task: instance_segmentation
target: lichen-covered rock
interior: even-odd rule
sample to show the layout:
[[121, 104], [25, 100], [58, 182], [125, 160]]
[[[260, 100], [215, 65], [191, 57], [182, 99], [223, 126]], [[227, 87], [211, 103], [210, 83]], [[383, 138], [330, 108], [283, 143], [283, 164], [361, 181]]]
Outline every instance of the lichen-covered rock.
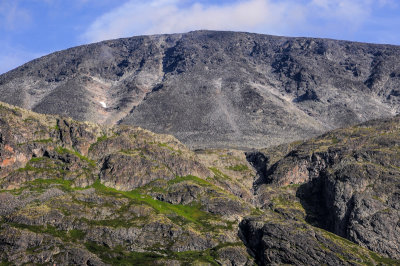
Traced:
[[373, 259], [373, 255], [370, 255], [368, 250], [359, 248], [357, 245], [349, 243], [345, 240], [323, 231], [311, 227], [303, 223], [298, 223], [291, 221], [285, 221], [279, 218], [271, 221], [265, 221], [258, 219], [247, 218], [241, 222], [240, 227], [241, 233], [246, 244], [253, 251], [259, 265], [279, 265], [283, 264], [298, 265], [321, 265], [322, 262], [326, 265], [350, 265], [366, 263], [379, 263]]
[[[337, 131], [305, 143], [274, 148], [274, 158], [267, 156], [268, 152], [242, 152], [235, 150], [205, 150], [193, 152], [171, 136], [155, 134], [143, 129], [125, 126], [105, 127], [58, 117], [40, 115], [4, 104], [0, 106], [0, 172], [0, 261], [20, 265], [26, 263], [68, 265], [74, 264], [103, 265], [189, 264], [196, 265], [253, 265], [255, 261], [260, 264], [318, 264], [319, 260], [329, 265], [344, 264], [395, 264], [399, 262], [380, 255], [396, 258], [398, 250], [398, 211], [399, 206], [398, 179], [398, 119], [372, 123], [368, 130], [356, 128]], [[353, 243], [318, 227], [323, 228], [350, 239]], [[295, 149], [285, 155], [283, 150]], [[376, 254], [364, 247], [382, 253]]]
[[[80, 265], [159, 264], [216, 263], [219, 259], [219, 250], [228, 245], [235, 245], [245, 249], [237, 235], [237, 223], [252, 210], [251, 205], [223, 188], [208, 164], [199, 160], [197, 155], [171, 136], [157, 134], [138, 128], [122, 126], [104, 127], [88, 123], [81, 123], [65, 118], [41, 115], [3, 104], [0, 111], [0, 157], [1, 165], [0, 187], [0, 261], [20, 265], [26, 263], [68, 265], [75, 264]], [[228, 177], [226, 184], [236, 182]], [[242, 250], [238, 249], [238, 257], [242, 256]]]
[[260, 185], [260, 192], [267, 183], [276, 186], [283, 186], [291, 184], [302, 184], [297, 193], [308, 212], [308, 221], [372, 250], [393, 258], [400, 258], [400, 228], [398, 222], [400, 218], [399, 199], [400, 189], [398, 185], [400, 180], [400, 154], [398, 150], [400, 143], [400, 116], [391, 119], [371, 121], [358, 126], [334, 131], [317, 138], [304, 142], [268, 168], [265, 173], [264, 185]]

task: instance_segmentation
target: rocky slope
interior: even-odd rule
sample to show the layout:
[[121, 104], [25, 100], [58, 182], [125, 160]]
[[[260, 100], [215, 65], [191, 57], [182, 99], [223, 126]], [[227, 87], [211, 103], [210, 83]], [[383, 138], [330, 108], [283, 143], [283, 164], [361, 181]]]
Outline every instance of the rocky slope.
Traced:
[[[156, 263], [170, 265], [178, 265], [196, 261], [227, 264], [232, 260], [241, 265], [251, 264], [253, 260], [247, 253], [244, 245], [237, 235], [237, 224], [242, 218], [255, 210], [249, 202], [248, 188], [234, 177], [215, 176], [213, 172], [220, 173], [217, 166], [203, 164], [196, 155], [171, 136], [154, 134], [143, 129], [123, 126], [117, 127], [104, 127], [88, 123], [79, 123], [67, 118], [40, 115], [3, 104], [0, 108], [1, 157], [0, 164], [1, 187], [0, 198], [0, 261], [18, 265], [26, 263], [41, 264], [86, 265]], [[239, 158], [225, 154], [226, 160], [219, 167], [234, 167], [240, 162], [247, 164], [244, 155]], [[252, 170], [246, 166], [243, 170], [244, 176], [252, 176]], [[229, 190], [222, 188], [226, 183], [231, 185]]]
[[[260, 176], [257, 186], [256, 193], [259, 203], [267, 209], [271, 203], [271, 187], [275, 190], [287, 187], [297, 187], [295, 194], [305, 212], [304, 219], [310, 224], [334, 233], [371, 250], [390, 257], [400, 259], [400, 163], [400, 116], [391, 119], [383, 120], [375, 120], [353, 127], [333, 131], [321, 136], [302, 143], [294, 143], [264, 150], [263, 154], [267, 159], [259, 162]], [[241, 225], [253, 233], [253, 237], [260, 237], [261, 246], [252, 246], [253, 251], [259, 253], [259, 259], [263, 261], [270, 260], [284, 262], [280, 256], [274, 257], [281, 250], [273, 252], [272, 258], [268, 253], [262, 253], [264, 249], [270, 248], [272, 239], [276, 237], [277, 229], [271, 228], [270, 221], [260, 225], [256, 223], [251, 219], [246, 219]], [[303, 247], [310, 237], [295, 241]], [[291, 235], [283, 234], [282, 238], [287, 242]], [[308, 256], [298, 256], [296, 260]]]
[[[392, 159], [390, 150], [399, 133], [400, 122], [398, 118], [371, 125], [369, 131], [363, 131], [365, 126], [335, 132], [312, 141], [320, 146], [307, 159], [322, 155], [327, 146], [342, 148], [342, 137], [348, 133], [357, 144], [370, 132], [374, 138], [370, 140], [388, 156], [380, 156], [382, 174], [372, 179], [357, 168], [353, 175], [370, 190], [367, 194], [355, 190], [347, 191], [336, 189], [330, 190], [329, 197], [317, 198], [322, 195], [313, 184], [325, 178], [315, 170], [306, 172], [316, 178], [295, 178], [283, 173], [289, 169], [293, 176], [300, 176], [288, 168], [297, 169], [290, 159], [297, 153], [291, 152], [284, 156], [286, 149], [309, 147], [308, 142], [273, 148], [282, 152], [274, 152], [275, 160], [267, 151], [250, 153], [233, 150], [205, 150], [191, 151], [172, 136], [155, 134], [141, 128], [126, 126], [104, 126], [74, 121], [68, 118], [38, 114], [5, 104], [0, 104], [0, 263], [7, 265], [38, 264], [81, 265], [182, 265], [193, 264], [210, 265], [299, 264], [318, 265], [322, 262], [328, 265], [398, 264], [398, 243], [396, 222], [398, 218], [398, 196], [396, 157]], [[352, 221], [359, 221], [359, 227], [346, 223], [337, 228], [351, 228], [353, 233], [347, 235], [337, 231], [335, 225], [342, 202], [351, 193], [359, 195], [351, 212]], [[333, 211], [328, 224], [323, 224], [324, 219], [315, 219], [322, 209], [321, 202]], [[347, 187], [347, 178], [337, 178], [337, 187]], [[393, 167], [392, 176], [384, 177], [387, 167]], [[323, 163], [310, 164], [309, 168], [322, 169]], [[370, 246], [371, 241], [378, 238], [378, 242]], [[354, 150], [361, 145], [356, 145], [349, 148]]]
[[316, 135], [331, 129], [379, 117], [391, 116], [399, 112], [400, 80], [400, 46], [379, 45], [322, 39], [280, 37], [245, 33], [227, 32], [197, 31], [184, 34], [145, 36], [114, 40], [72, 48], [40, 58], [0, 76], [0, 100], [41, 113], [66, 115], [76, 119], [105, 124], [119, 123], [137, 125], [155, 132], [172, 134], [191, 148], [218, 147], [256, 148], [275, 145]]

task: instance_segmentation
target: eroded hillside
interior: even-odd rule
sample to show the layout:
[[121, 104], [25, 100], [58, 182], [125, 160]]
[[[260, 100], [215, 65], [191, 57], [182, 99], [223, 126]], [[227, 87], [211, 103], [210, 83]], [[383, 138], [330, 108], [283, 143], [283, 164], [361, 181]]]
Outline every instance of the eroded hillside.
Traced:
[[399, 46], [369, 44], [323, 39], [282, 37], [247, 33], [203, 31], [182, 34], [143, 36], [108, 41], [77, 47], [51, 54], [28, 63], [12, 71], [0, 76], [0, 100], [41, 113], [65, 115], [78, 120], [107, 124], [121, 123], [140, 126], [154, 132], [171, 134], [190, 147], [199, 148], [259, 148], [311, 137], [335, 128], [351, 125], [375, 118], [393, 116], [399, 112], [400, 62], [400, 50]]

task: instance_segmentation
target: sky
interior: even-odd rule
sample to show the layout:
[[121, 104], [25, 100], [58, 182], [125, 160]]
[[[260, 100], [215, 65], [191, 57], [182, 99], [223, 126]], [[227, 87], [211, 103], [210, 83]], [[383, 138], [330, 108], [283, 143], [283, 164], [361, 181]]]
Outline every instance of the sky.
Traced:
[[0, 73], [6, 72], [35, 58], [60, 50], [79, 45], [110, 39], [140, 35], [168, 33], [179, 33], [202, 29], [242, 31], [285, 36], [297, 36], [329, 38], [364, 42], [394, 44], [400, 45], [400, 0], [219, 0], [89, 0], [0, 0]]

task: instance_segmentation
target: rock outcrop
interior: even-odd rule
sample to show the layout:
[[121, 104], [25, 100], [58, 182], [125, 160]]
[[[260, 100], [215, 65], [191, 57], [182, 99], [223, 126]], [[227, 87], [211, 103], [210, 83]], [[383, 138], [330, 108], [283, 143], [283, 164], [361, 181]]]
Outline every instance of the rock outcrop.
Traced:
[[42, 115], [5, 104], [0, 104], [0, 262], [18, 265], [29, 263], [51, 265], [144, 265], [148, 264], [173, 265], [201, 264], [210, 265], [251, 265], [302, 264], [317, 265], [398, 264], [398, 176], [398, 139], [400, 124], [399, 118], [372, 122], [356, 127], [339, 130], [303, 143], [295, 143], [256, 152], [245, 152], [236, 150], [202, 150], [192, 151], [172, 136], [156, 134], [140, 128], [127, 126], [104, 126], [57, 116]]
[[[137, 127], [117, 126], [110, 127], [78, 122], [63, 117], [41, 115], [1, 103], [0, 110], [0, 188], [0, 261], [20, 265], [25, 263], [70, 265], [139, 264], [154, 263], [179, 265], [194, 261], [212, 263], [219, 261], [230, 261], [229, 253], [238, 259], [236, 265], [250, 265], [253, 259], [245, 252], [246, 248], [237, 235], [237, 225], [243, 217], [254, 210], [248, 198], [237, 196], [219, 185], [232, 183], [232, 188], [236, 186], [235, 176], [226, 177], [223, 184], [213, 171], [221, 175], [225, 168], [236, 166], [231, 162], [247, 164], [244, 155], [242, 159], [231, 159], [218, 166], [204, 162], [172, 136], [155, 134]], [[246, 166], [241, 171], [248, 174], [253, 171]], [[225, 159], [235, 158], [227, 153]]]
[[[400, 141], [400, 116], [391, 119], [371, 121], [358, 126], [337, 130], [297, 145], [274, 163], [265, 167], [264, 178], [262, 183], [258, 188], [260, 204], [265, 207], [268, 203], [268, 197], [264, 195], [264, 190], [270, 186], [278, 187], [293, 186], [298, 186], [297, 195], [307, 214], [306, 219], [309, 223], [334, 233], [371, 250], [395, 258], [400, 259], [400, 216], [399, 201], [400, 189], [399, 185], [400, 179], [399, 149]], [[278, 148], [264, 151], [266, 157]]]

